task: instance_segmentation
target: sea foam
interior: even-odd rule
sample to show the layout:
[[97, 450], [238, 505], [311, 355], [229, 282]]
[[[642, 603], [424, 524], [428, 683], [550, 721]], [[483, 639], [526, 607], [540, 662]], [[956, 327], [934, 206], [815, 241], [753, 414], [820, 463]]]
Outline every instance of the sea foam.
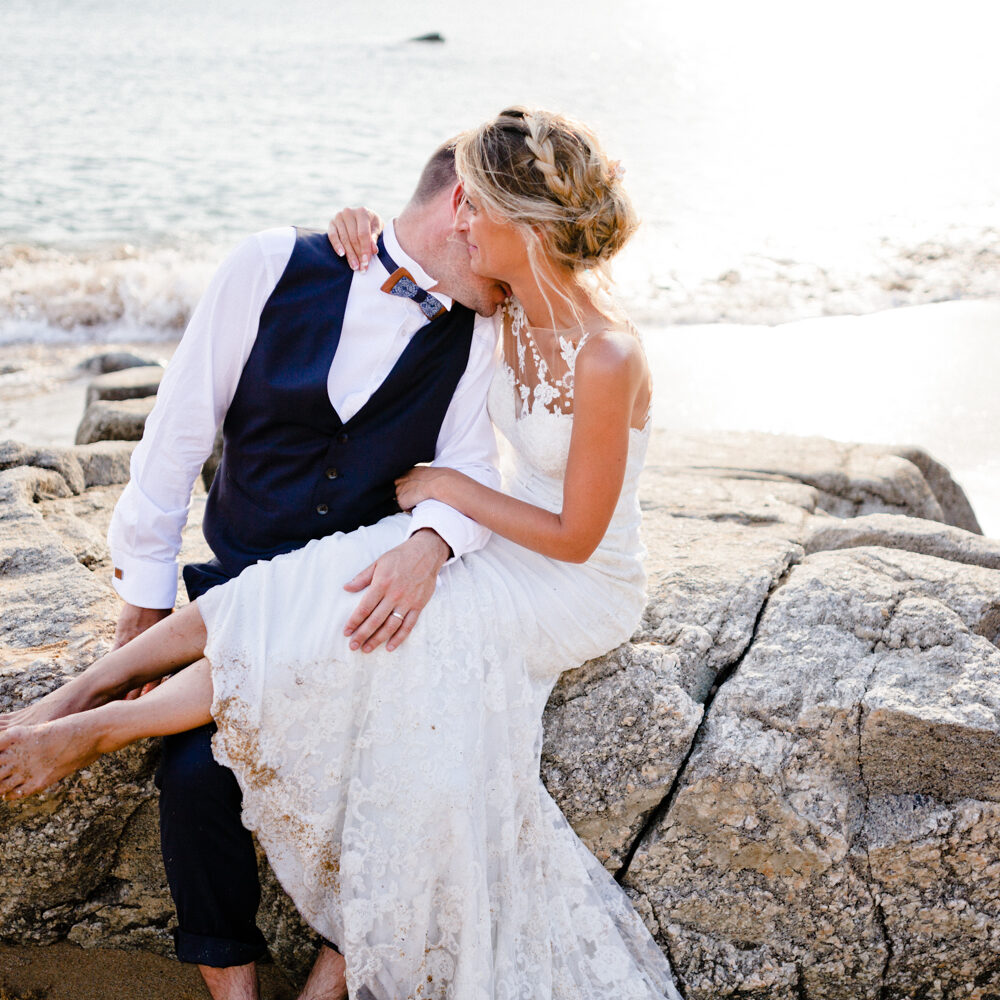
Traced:
[[0, 249], [0, 342], [99, 342], [109, 339], [164, 340], [178, 339], [224, 250], [204, 245], [187, 251], [176, 248], [139, 249], [126, 243], [90, 251], [74, 252], [20, 245]]
[[[624, 252], [618, 271], [620, 296], [633, 319], [641, 325], [731, 322], [769, 325], [821, 316], [871, 313], [893, 308], [943, 301], [994, 297], [997, 293], [996, 274], [1000, 272], [1000, 229], [958, 230], [940, 238], [901, 246], [885, 241], [846, 263], [821, 263], [756, 253], [701, 269], [686, 265], [682, 248], [642, 243]], [[215, 244], [146, 248], [120, 244], [79, 251], [14, 244], [0, 250], [0, 343], [98, 343], [117, 340], [150, 341], [178, 339], [217, 265], [229, 248]]]

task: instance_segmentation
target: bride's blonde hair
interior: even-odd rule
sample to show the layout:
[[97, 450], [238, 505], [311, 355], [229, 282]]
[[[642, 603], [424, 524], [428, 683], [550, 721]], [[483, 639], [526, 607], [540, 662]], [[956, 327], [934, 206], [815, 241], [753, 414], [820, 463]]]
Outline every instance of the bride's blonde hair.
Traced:
[[638, 218], [621, 181], [622, 168], [607, 157], [593, 131], [584, 124], [559, 114], [517, 106], [503, 110], [496, 118], [459, 136], [456, 147], [456, 168], [465, 188], [492, 217], [516, 224], [525, 235], [529, 261], [536, 276], [560, 294], [542, 265], [543, 259], [568, 268], [603, 312], [609, 312], [611, 283], [608, 262], [625, 245], [638, 227]]

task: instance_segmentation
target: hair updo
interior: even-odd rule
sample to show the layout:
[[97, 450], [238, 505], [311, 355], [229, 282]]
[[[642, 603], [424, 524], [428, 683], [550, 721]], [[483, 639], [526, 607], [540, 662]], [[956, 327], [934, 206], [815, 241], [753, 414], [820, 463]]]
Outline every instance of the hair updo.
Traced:
[[496, 118], [458, 137], [455, 165], [464, 185], [482, 204], [490, 215], [522, 226], [528, 234], [528, 254], [536, 268], [538, 249], [554, 262], [575, 271], [597, 270], [600, 284], [607, 283], [606, 263], [627, 243], [639, 224], [633, 207], [621, 184], [621, 167], [608, 159], [591, 128], [560, 114], [514, 106], [501, 112]]

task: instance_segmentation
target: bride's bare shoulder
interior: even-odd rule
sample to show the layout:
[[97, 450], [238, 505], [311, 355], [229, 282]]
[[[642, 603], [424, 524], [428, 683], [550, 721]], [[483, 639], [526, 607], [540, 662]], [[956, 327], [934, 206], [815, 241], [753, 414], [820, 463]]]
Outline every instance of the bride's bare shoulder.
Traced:
[[646, 371], [646, 361], [640, 340], [633, 329], [626, 325], [603, 328], [590, 334], [580, 349], [577, 360], [576, 377], [618, 377], [628, 379], [639, 376]]

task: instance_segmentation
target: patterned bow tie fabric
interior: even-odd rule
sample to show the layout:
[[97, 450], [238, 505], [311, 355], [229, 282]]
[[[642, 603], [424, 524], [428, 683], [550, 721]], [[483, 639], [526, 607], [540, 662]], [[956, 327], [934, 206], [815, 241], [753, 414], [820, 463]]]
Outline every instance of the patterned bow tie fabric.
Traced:
[[416, 302], [427, 319], [430, 320], [446, 311], [442, 303], [432, 294], [421, 288], [406, 269], [402, 267], [397, 267], [383, 284], [381, 290], [397, 296], [409, 298]]

